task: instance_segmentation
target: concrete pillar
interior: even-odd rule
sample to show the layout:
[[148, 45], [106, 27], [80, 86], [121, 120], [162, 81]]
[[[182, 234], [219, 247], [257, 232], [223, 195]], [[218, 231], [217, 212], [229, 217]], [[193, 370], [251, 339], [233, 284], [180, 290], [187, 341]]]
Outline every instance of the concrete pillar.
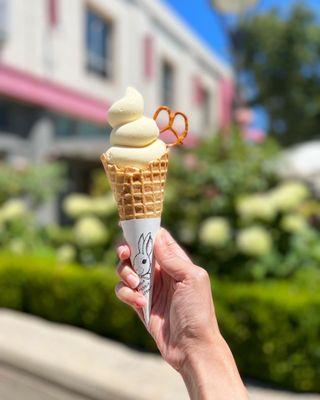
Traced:
[[[42, 164], [46, 164], [48, 156], [52, 150], [54, 143], [55, 130], [53, 120], [48, 116], [44, 116], [37, 121], [31, 129], [30, 134], [30, 161], [40, 167]], [[52, 198], [47, 201], [38, 208], [37, 213], [37, 218], [40, 225], [46, 225], [57, 221], [57, 198]], [[43, 185], [50, 185], [50, 182], [45, 182], [44, 180]]]

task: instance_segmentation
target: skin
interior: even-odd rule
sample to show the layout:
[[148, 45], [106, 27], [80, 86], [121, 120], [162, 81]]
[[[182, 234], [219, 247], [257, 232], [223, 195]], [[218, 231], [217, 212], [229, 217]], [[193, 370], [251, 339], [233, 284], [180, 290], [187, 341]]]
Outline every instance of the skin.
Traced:
[[[161, 229], [155, 242], [154, 253], [156, 261], [153, 294], [153, 302], [148, 330], [154, 339], [163, 358], [180, 373], [184, 380], [192, 400], [237, 400], [248, 399], [247, 393], [239, 374], [231, 352], [220, 333], [215, 313], [209, 276], [205, 269], [194, 265], [187, 255], [166, 230]], [[120, 261], [117, 271], [121, 281], [116, 288], [116, 295], [120, 300], [134, 308], [143, 322], [141, 307], [145, 306], [145, 299], [136, 289], [139, 283], [139, 278], [133, 270], [130, 261], [130, 248], [124, 243], [118, 247], [117, 251]]]

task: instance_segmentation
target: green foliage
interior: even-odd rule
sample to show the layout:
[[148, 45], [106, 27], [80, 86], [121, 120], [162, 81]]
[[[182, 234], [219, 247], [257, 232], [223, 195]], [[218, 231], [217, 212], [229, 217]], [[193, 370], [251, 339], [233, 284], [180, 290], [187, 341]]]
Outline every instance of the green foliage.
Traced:
[[116, 205], [109, 187], [105, 183], [107, 180], [105, 174], [101, 171], [95, 171], [93, 175], [93, 180], [92, 189], [90, 194], [72, 193], [65, 198], [63, 204], [63, 210], [72, 223], [72, 226], [63, 227], [55, 226], [49, 226], [46, 230], [46, 236], [50, 244], [57, 249], [58, 257], [61, 261], [67, 262], [76, 261], [84, 265], [91, 265], [101, 262], [116, 262], [114, 253], [112, 250], [120, 237], [121, 232], [118, 225], [118, 215]]
[[60, 190], [63, 185], [63, 179], [64, 167], [58, 163], [49, 163], [51, 164], [37, 165], [30, 165], [26, 164], [20, 165], [14, 165], [0, 164], [0, 204], [9, 198], [13, 198], [25, 196], [33, 204], [38, 204], [49, 198]]
[[63, 183], [63, 166], [57, 163], [42, 165], [32, 165], [17, 163], [12, 165], [0, 164], [0, 247], [7, 248], [16, 253], [20, 253], [29, 250], [39, 249], [41, 252], [43, 247], [46, 247], [42, 228], [38, 226], [34, 213], [38, 206], [55, 194], [59, 190], [61, 190]]
[[118, 301], [114, 293], [114, 288], [118, 280], [113, 270], [106, 268], [99, 268], [85, 269], [77, 265], [61, 265], [51, 254], [44, 254], [42, 257], [34, 254], [15, 255], [3, 252], [0, 256], [0, 306], [14, 309], [40, 316], [49, 320], [81, 327], [123, 342], [148, 349], [155, 349], [154, 345], [135, 315], [130, 309]]
[[291, 388], [300, 391], [320, 391], [320, 340], [319, 330], [320, 322], [320, 315], [318, 311], [320, 304], [320, 296], [318, 288], [320, 281], [320, 273], [311, 269], [303, 271], [302, 282], [298, 277], [292, 281], [272, 281], [261, 283], [229, 283], [217, 284], [214, 291], [218, 318], [224, 336], [231, 347], [240, 369], [245, 376], [271, 382], [278, 385]]
[[320, 26], [312, 12], [302, 5], [296, 5], [291, 11], [287, 17], [277, 14], [274, 10], [258, 15], [251, 19], [243, 22], [236, 34], [243, 39], [238, 43], [237, 52], [238, 61], [245, 79], [245, 84], [257, 90], [250, 90], [249, 104], [264, 106], [270, 119], [270, 133], [278, 138], [282, 143], [286, 145], [318, 137], [318, 130], [320, 114], [319, 94], [320, 90], [319, 67], [320, 45]]
[[[318, 289], [320, 282], [320, 275], [318, 271], [308, 269], [294, 280], [263, 283], [248, 283], [224, 282], [214, 277], [213, 283], [216, 308], [221, 330], [231, 346], [241, 370], [246, 376], [272, 382], [292, 389], [304, 391], [320, 391], [319, 377], [320, 371], [320, 340], [319, 333], [320, 315], [318, 311], [320, 306], [320, 295]], [[0, 307], [7, 307], [37, 315], [53, 321], [75, 325], [140, 348], [151, 350], [155, 350], [155, 345], [132, 310], [118, 301], [114, 294], [114, 287], [118, 279], [111, 268], [100, 268], [84, 269], [76, 265], [59, 265], [51, 255], [36, 256], [32, 255], [19, 256], [1, 253], [0, 258]]]
[[320, 236], [313, 216], [318, 213], [317, 201], [312, 198], [312, 194], [306, 186], [299, 182], [279, 182], [271, 163], [277, 157], [277, 146], [271, 141], [258, 145], [247, 144], [239, 135], [235, 134], [229, 138], [216, 137], [205, 142], [192, 152], [175, 153], [171, 158], [168, 183], [164, 208], [163, 223], [186, 248], [198, 264], [217, 274], [238, 279], [250, 279], [259, 280], [269, 277], [287, 277], [297, 270], [306, 266], [319, 266], [319, 244]]

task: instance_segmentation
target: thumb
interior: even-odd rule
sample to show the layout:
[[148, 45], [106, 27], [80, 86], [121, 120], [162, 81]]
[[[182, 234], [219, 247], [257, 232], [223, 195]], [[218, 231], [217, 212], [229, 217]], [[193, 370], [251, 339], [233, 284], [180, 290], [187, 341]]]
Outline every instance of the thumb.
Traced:
[[189, 273], [193, 271], [194, 266], [191, 260], [184, 251], [172, 237], [168, 231], [162, 228], [161, 228], [156, 238], [154, 249], [154, 254], [157, 261], [161, 268], [167, 272], [173, 278], [178, 281], [182, 281], [187, 277]]

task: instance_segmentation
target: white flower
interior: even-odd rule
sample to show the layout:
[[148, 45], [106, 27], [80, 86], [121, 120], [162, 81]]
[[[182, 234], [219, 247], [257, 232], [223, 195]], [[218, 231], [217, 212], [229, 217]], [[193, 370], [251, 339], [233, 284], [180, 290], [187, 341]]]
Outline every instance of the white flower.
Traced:
[[309, 228], [306, 220], [302, 215], [298, 214], [288, 214], [283, 217], [281, 223], [281, 227], [286, 231], [292, 233], [297, 233], [302, 232]]
[[117, 208], [116, 205], [113, 195], [109, 195], [107, 196], [92, 198], [90, 203], [89, 208], [92, 214], [103, 217], [103, 216], [107, 216], [115, 212]]
[[67, 245], [63, 245], [57, 249], [57, 260], [62, 263], [70, 263], [74, 261], [76, 256], [76, 250], [73, 245], [65, 244]]
[[219, 217], [212, 217], [205, 220], [202, 224], [200, 228], [199, 237], [202, 244], [210, 246], [214, 246], [218, 247], [222, 246], [229, 240], [231, 235], [229, 222], [225, 218]]
[[253, 226], [242, 230], [239, 233], [237, 239], [237, 244], [239, 249], [244, 253], [251, 256], [262, 256], [267, 254], [271, 249], [272, 244], [272, 240], [270, 235], [263, 227], [257, 226]]
[[273, 203], [270, 198], [267, 194], [254, 194], [256, 195], [248, 196], [244, 197], [239, 200], [237, 206], [238, 211], [242, 218], [247, 220], [260, 219], [265, 221], [269, 221], [273, 219], [275, 215], [275, 209]]
[[299, 182], [288, 182], [281, 185], [276, 188], [271, 192], [271, 196], [272, 202], [275, 208], [280, 211], [289, 211], [293, 210], [303, 202], [309, 195], [309, 191], [307, 187], [303, 184]]
[[107, 216], [115, 212], [116, 208], [116, 204], [114, 200], [112, 195], [105, 196], [101, 197], [91, 197], [87, 195], [81, 194], [70, 194], [65, 200], [63, 204], [63, 208], [65, 212], [69, 217], [76, 218], [82, 217], [88, 215]]
[[63, 209], [68, 216], [72, 218], [77, 218], [85, 215], [91, 212], [90, 207], [91, 206], [90, 202], [90, 198], [88, 195], [80, 194], [72, 194], [67, 197], [66, 198], [63, 203]]
[[11, 251], [16, 254], [21, 254], [26, 250], [26, 246], [23, 240], [18, 238], [15, 238], [9, 241], [8, 246], [10, 250]]
[[19, 199], [10, 199], [4, 203], [1, 209], [1, 220], [2, 222], [14, 220], [22, 217], [26, 215], [28, 210], [27, 209], [25, 202]]
[[87, 247], [93, 246], [100, 245], [104, 244], [107, 240], [109, 235], [107, 230], [103, 223], [99, 219], [95, 217], [91, 217], [83, 217], [77, 221], [74, 227], [75, 240], [78, 245]]

